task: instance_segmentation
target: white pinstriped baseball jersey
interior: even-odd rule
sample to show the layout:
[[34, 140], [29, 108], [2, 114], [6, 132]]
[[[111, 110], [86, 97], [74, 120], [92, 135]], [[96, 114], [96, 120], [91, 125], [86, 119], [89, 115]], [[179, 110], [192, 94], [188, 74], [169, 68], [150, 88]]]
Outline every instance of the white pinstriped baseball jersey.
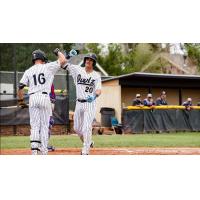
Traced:
[[60, 65], [59, 61], [54, 61], [56, 62], [49, 62], [51, 63], [33, 65], [32, 67], [25, 71], [25, 72], [20, 82], [21, 83], [25, 85], [29, 86], [28, 94], [35, 93], [41, 91], [41, 92], [44, 91], [48, 93], [49, 94], [51, 90], [51, 86], [54, 78], [54, 76], [60, 67]]
[[30, 124], [31, 126], [31, 133], [30, 137], [32, 154], [38, 154], [39, 151], [42, 154], [47, 154], [48, 150], [47, 145], [48, 147], [49, 129], [49, 120], [52, 113], [51, 104], [49, 94], [51, 90], [51, 86], [54, 78], [54, 76], [59, 69], [60, 65], [59, 61], [54, 61], [56, 62], [52, 62], [45, 64], [38, 64], [34, 65], [27, 70], [25, 72], [20, 82], [25, 85], [29, 86], [29, 90], [28, 92], [30, 96], [29, 101]]
[[68, 69], [73, 78], [74, 82], [76, 86], [76, 95], [77, 99], [85, 99], [90, 95], [94, 95], [96, 90], [101, 89], [101, 78], [99, 74], [95, 71], [94, 70], [90, 73], [87, 73], [85, 69], [85, 67], [81, 67], [77, 65], [68, 64], [67, 67], [67, 71]]
[[[83, 139], [83, 143], [82, 154], [85, 155], [89, 154], [90, 147], [91, 143], [92, 133], [92, 123], [94, 119], [96, 110], [96, 99], [92, 102], [81, 102], [77, 101], [74, 116], [74, 129], [79, 136], [84, 138]], [[92, 96], [95, 95], [96, 90], [101, 90], [101, 78], [99, 74], [95, 71], [94, 70], [90, 73], [86, 73], [85, 66], [84, 68], [76, 65], [68, 64], [67, 66], [67, 70], [69, 71], [73, 78], [74, 82], [76, 86], [76, 95], [77, 99], [82, 99], [86, 100], [88, 96]]]

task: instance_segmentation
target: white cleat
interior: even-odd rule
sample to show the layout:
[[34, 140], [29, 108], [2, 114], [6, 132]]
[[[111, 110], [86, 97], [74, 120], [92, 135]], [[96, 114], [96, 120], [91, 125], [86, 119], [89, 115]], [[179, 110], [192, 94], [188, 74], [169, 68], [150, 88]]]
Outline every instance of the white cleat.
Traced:
[[89, 155], [87, 154], [86, 154], [81, 152], [81, 155]]

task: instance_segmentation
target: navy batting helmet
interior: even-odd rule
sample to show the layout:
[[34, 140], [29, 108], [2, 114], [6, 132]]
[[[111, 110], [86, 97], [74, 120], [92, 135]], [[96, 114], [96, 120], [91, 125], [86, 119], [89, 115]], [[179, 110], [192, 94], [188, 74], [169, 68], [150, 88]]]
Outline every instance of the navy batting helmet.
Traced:
[[86, 59], [89, 58], [93, 60], [93, 66], [96, 66], [97, 58], [96, 54], [92, 53], [88, 54], [84, 57], [84, 63], [83, 63], [85, 67], [85, 65]]
[[45, 53], [39, 49], [32, 52], [32, 60], [33, 64], [36, 60], [41, 60], [46, 63], [47, 63], [48, 60]]

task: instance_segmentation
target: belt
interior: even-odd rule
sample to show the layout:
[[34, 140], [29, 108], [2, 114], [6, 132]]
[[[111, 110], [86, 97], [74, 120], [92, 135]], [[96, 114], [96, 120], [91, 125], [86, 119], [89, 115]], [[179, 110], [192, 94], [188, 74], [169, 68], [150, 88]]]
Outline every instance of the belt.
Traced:
[[87, 102], [87, 100], [85, 99], [77, 99], [77, 101], [83, 103]]
[[[49, 94], [46, 92], [42, 92], [42, 94]], [[36, 92], [32, 93], [28, 94], [30, 95], [37, 93]]]

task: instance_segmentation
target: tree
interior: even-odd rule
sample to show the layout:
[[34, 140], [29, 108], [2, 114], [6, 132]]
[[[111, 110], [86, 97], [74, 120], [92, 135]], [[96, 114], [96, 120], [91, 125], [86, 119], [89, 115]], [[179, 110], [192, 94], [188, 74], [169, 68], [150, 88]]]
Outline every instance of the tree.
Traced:
[[32, 52], [37, 49], [39, 49], [43, 50], [46, 54], [49, 60], [52, 61], [56, 59], [56, 57], [52, 52], [56, 47], [60, 47], [61, 44], [63, 48], [64, 49], [68, 51], [70, 50], [72, 45], [71, 43], [63, 44], [52, 43], [48, 44], [40, 43], [30, 43], [28, 44], [0, 44], [0, 64], [1, 70], [8, 71], [13, 71], [13, 65], [12, 61], [13, 55], [13, 45], [15, 45], [16, 49], [16, 60], [17, 70], [20, 71], [24, 71], [32, 65], [31, 56]]
[[[98, 58], [98, 62], [109, 74], [114, 76], [117, 75], [125, 74], [140, 71], [147, 63], [151, 61], [153, 57], [161, 51], [161, 43], [129, 43], [125, 44], [111, 43], [106, 45], [98, 43], [90, 43], [83, 45], [84, 47], [82, 53], [92, 52], [96, 54]], [[65, 43], [61, 44], [55, 43], [46, 44], [42, 43], [30, 43], [28, 44], [0, 44], [0, 64], [1, 70], [8, 71], [13, 71], [13, 45], [15, 45], [16, 49], [16, 62], [18, 71], [23, 71], [32, 65], [31, 58], [31, 53], [36, 49], [40, 49], [46, 52], [48, 59], [51, 61], [55, 60], [56, 58], [52, 51], [54, 48], [59, 47], [69, 51], [74, 44], [70, 43]], [[200, 44], [189, 43], [185, 44], [189, 57], [193, 59], [196, 63], [200, 72]], [[159, 67], [163, 66], [158, 62], [156, 65], [156, 71], [159, 71]], [[104, 53], [104, 49], [108, 49], [108, 52]]]
[[146, 65], [146, 64], [150, 62], [153, 56], [155, 51], [151, 44], [143, 43], [141, 43], [139, 44], [129, 51], [129, 53], [124, 56], [124, 68], [123, 73], [129, 73], [141, 71], [142, 67]]
[[12, 69], [12, 44], [0, 44], [0, 66], [1, 70], [7, 71], [11, 71]]
[[84, 49], [83, 52], [85, 53], [92, 52], [96, 54], [98, 59], [98, 63], [102, 66], [107, 73], [112, 76], [120, 75], [122, 73], [122, 69], [123, 59], [121, 48], [119, 44], [113, 43], [108, 44], [108, 54], [103, 54], [103, 49], [106, 47], [102, 44], [96, 43], [88, 43], [90, 44], [86, 44]]
[[193, 59], [196, 63], [198, 67], [198, 71], [200, 72], [200, 43], [186, 43], [185, 46], [188, 52], [188, 56]]
[[86, 43], [84, 50], [83, 48], [83, 53], [88, 53], [90, 52], [95, 53], [99, 58], [101, 51], [101, 45], [98, 43], [88, 43], [87, 45]]
[[104, 57], [102, 65], [104, 68], [108, 73], [110, 75], [116, 76], [117, 75], [121, 75], [122, 73], [123, 66], [124, 62], [123, 62], [124, 60], [121, 49], [120, 45], [112, 43], [108, 45], [108, 49], [109, 53]]
[[109, 75], [114, 76], [140, 71], [142, 67], [148, 63], [152, 58], [152, 57], [159, 47], [159, 45], [157, 44], [150, 44], [134, 43], [122, 44], [112, 43], [108, 44], [107, 49], [108, 47], [108, 53], [105, 55], [102, 54], [102, 49], [105, 48], [102, 44], [96, 43], [91, 43], [85, 45], [84, 53], [92, 52], [96, 54], [98, 58], [98, 62], [105, 70]]

